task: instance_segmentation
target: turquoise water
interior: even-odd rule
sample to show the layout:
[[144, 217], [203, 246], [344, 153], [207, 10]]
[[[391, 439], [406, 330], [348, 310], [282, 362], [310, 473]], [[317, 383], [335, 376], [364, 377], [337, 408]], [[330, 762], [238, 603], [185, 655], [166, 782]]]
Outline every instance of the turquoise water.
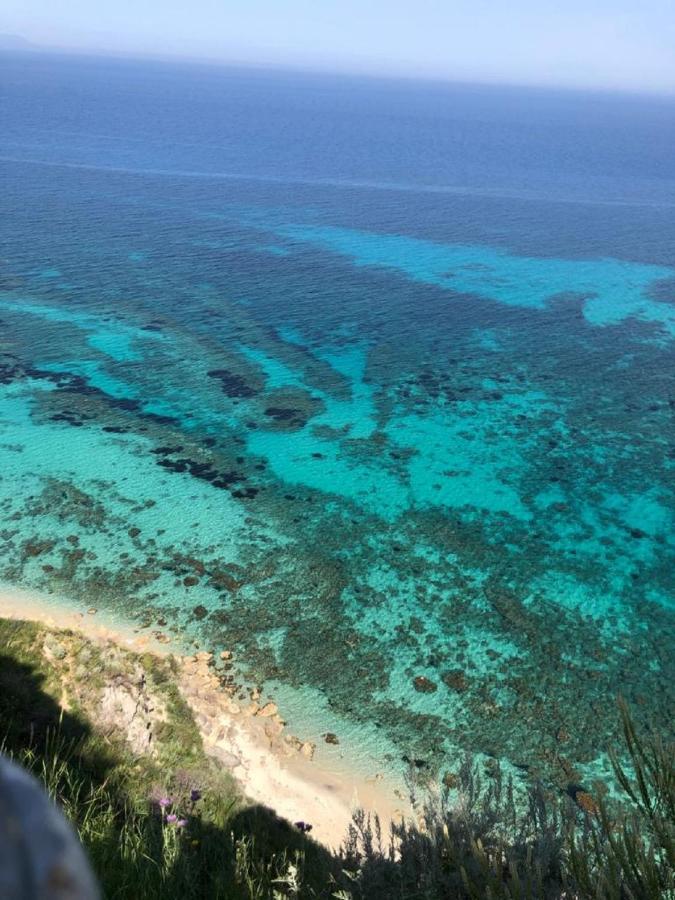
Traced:
[[[312, 737], [334, 730], [356, 764], [443, 770], [465, 750], [501, 758], [523, 779], [542, 775], [561, 786], [604, 773], [605, 748], [616, 732], [615, 696], [625, 694], [640, 721], [668, 730], [672, 713], [674, 505], [675, 189], [667, 117], [646, 100], [549, 95], [543, 108], [524, 95], [466, 89], [337, 82], [236, 72], [27, 57], [9, 60], [0, 164], [6, 176], [0, 302], [0, 580], [123, 612], [148, 629], [162, 622], [206, 646], [235, 649], [239, 675], [278, 699], [293, 731]], [[129, 83], [142, 83], [137, 108], [124, 103]], [[80, 92], [76, 110], [67, 104], [76, 83]], [[529, 116], [529, 139], [518, 127]]]

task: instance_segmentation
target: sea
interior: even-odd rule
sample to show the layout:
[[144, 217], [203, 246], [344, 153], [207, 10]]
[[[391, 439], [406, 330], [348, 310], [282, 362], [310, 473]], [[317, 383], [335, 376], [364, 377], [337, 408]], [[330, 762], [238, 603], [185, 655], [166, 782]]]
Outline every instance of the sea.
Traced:
[[123, 616], [142, 632], [174, 631], [191, 646], [234, 652], [233, 675], [277, 702], [290, 730], [358, 770], [398, 772], [410, 767], [432, 779], [455, 769], [464, 755], [505, 766], [523, 787], [539, 778], [564, 790], [609, 778], [607, 751], [619, 735], [618, 696], [627, 700], [638, 727], [668, 734], [674, 719], [675, 503], [675, 97], [447, 83], [37, 53], [0, 56], [0, 581]]

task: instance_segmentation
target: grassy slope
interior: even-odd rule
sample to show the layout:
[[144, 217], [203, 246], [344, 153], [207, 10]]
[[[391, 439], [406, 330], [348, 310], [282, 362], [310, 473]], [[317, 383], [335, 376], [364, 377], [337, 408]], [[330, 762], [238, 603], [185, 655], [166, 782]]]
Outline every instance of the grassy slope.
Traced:
[[[454, 807], [438, 800], [423, 811], [424, 828], [405, 824], [394, 834], [394, 846], [363, 818], [357, 818], [343, 854], [335, 858], [265, 808], [248, 805], [225, 770], [206, 758], [192, 713], [179, 694], [172, 659], [130, 652], [112, 644], [92, 642], [75, 633], [0, 619], [0, 735], [5, 750], [35, 773], [76, 826], [108, 898], [274, 900], [287, 897], [356, 900], [477, 900], [488, 897], [506, 900], [675, 900], [675, 752], [654, 736], [643, 742], [635, 733], [626, 709], [622, 711], [626, 741], [622, 760], [629, 762], [630, 778], [617, 758], [615, 771], [627, 805], [610, 809], [587, 793], [577, 793], [577, 806], [533, 788], [528, 812], [516, 809], [509, 785], [495, 766], [486, 775], [468, 761], [458, 774]], [[166, 821], [168, 811], [187, 821], [183, 828]], [[171, 810], [161, 808], [161, 797], [172, 798]], [[195, 788], [202, 798], [189, 798]]]
[[[0, 620], [0, 740], [4, 739], [4, 750], [32, 770], [75, 823], [108, 898], [271, 897], [276, 890], [287, 892], [283, 882], [292, 880], [294, 868], [300, 865], [307, 885], [328, 885], [332, 863], [330, 856], [268, 810], [250, 805], [242, 798], [229, 774], [206, 757], [193, 716], [178, 691], [171, 659], [131, 652], [110, 643], [93, 642], [74, 632], [49, 629], [36, 623]], [[112, 715], [103, 715], [105, 695], [112, 690], [142, 701], [146, 720], [152, 722], [152, 741], [144, 751], [131, 749], [123, 725]], [[168, 811], [188, 820], [185, 828], [168, 824], [165, 817]], [[175, 802], [163, 812], [158, 800], [167, 796]], [[191, 790], [199, 790], [202, 799], [190, 801]]]

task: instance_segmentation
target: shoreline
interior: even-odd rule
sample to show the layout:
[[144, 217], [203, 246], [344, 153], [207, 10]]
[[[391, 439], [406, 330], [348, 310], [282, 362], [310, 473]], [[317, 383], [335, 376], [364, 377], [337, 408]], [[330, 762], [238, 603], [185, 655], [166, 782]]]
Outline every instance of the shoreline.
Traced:
[[0, 618], [34, 621], [50, 628], [75, 630], [94, 642], [112, 642], [130, 651], [174, 658], [179, 664], [178, 687], [193, 713], [202, 738], [205, 751], [231, 773], [246, 799], [271, 808], [278, 815], [292, 823], [302, 821], [312, 825], [311, 837], [330, 849], [337, 850], [346, 837], [353, 811], [359, 808], [379, 816], [384, 834], [388, 832], [390, 824], [412, 815], [404, 785], [381, 773], [365, 776], [356, 773], [345, 758], [318, 761], [314, 756], [314, 744], [290, 735], [275, 703], [264, 701], [253, 692], [244, 697], [241, 686], [224, 687], [211, 653], [206, 650], [189, 653], [171, 633], [140, 634], [132, 623], [107, 611], [0, 583]]

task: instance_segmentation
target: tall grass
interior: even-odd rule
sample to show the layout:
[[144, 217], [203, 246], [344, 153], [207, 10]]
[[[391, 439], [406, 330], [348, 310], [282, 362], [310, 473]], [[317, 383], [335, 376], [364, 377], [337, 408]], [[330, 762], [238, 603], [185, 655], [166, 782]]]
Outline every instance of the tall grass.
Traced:
[[360, 814], [355, 818], [344, 852], [351, 885], [346, 896], [360, 900], [379, 898], [390, 900], [527, 900], [675, 900], [675, 747], [654, 734], [639, 738], [625, 703], [619, 703], [624, 737], [623, 754], [610, 753], [620, 797], [610, 802], [582, 793], [578, 797], [584, 801], [576, 804], [571, 797], [548, 796], [541, 786], [532, 787], [525, 810], [514, 802], [513, 787], [497, 767], [491, 770], [490, 783], [484, 786], [479, 768], [467, 759], [457, 778], [458, 795], [451, 804], [448, 795], [422, 805], [421, 823], [396, 825], [384, 839], [378, 821]]
[[611, 812], [603, 801], [598, 802], [596, 817], [585, 823], [586, 827], [580, 832], [572, 835], [569, 857], [570, 872], [583, 897], [611, 900], [662, 900], [675, 897], [675, 746], [665, 743], [657, 733], [642, 740], [637, 734], [626, 704], [621, 700], [620, 707], [628, 766], [624, 765], [615, 751], [610, 754], [614, 772], [626, 802], [625, 806]]
[[[512, 782], [495, 765], [486, 773], [467, 757], [451, 790], [434, 797], [413, 794], [417, 820], [395, 825], [385, 835], [377, 819], [358, 812], [339, 853], [331, 854], [265, 807], [248, 805], [235, 793], [231, 779], [196, 748], [197, 732], [189, 709], [168, 702], [172, 717], [157, 737], [163, 744], [157, 757], [134, 756], [125, 743], [102, 734], [75, 709], [65, 712], [55, 699], [64, 690], [59, 668], [42, 660], [36, 665], [34, 647], [45, 635], [35, 625], [0, 622], [0, 635], [6, 651], [0, 657], [0, 720], [6, 736], [0, 749], [34, 774], [76, 828], [108, 900], [279, 900], [283, 898], [349, 900], [649, 900], [675, 900], [675, 747], [651, 732], [638, 734], [625, 704], [619, 704], [624, 747], [611, 753], [618, 796], [607, 800], [584, 792], [562, 797], [533, 784], [525, 803], [516, 799]], [[163, 669], [151, 676], [170, 693], [171, 671]]]
[[188, 792], [174, 792], [170, 802], [129, 796], [114, 775], [98, 781], [83, 764], [82, 747], [51, 731], [40, 748], [27, 747], [11, 755], [38, 778], [76, 827], [108, 898], [132, 898], [266, 900], [322, 897], [349, 900], [553, 900], [558, 897], [585, 900], [668, 900], [675, 897], [675, 781], [673, 749], [656, 736], [638, 737], [626, 706], [621, 704], [625, 755], [611, 754], [623, 803], [598, 801], [592, 808], [578, 809], [569, 797], [557, 801], [534, 787], [524, 810], [515, 803], [512, 784], [495, 767], [486, 785], [478, 767], [466, 760], [457, 777], [457, 794], [419, 803], [420, 821], [404, 823], [383, 834], [378, 820], [358, 812], [340, 854], [331, 857], [290, 829], [284, 833], [261, 811], [243, 814], [230, 799], [221, 804], [218, 797], [191, 799]]
[[57, 732], [50, 732], [41, 747], [29, 747], [7, 754], [34, 775], [75, 827], [101, 883], [106, 898], [167, 898], [232, 898], [250, 900], [299, 896], [305, 855], [298, 849], [270, 850], [268, 840], [238, 826], [233, 801], [220, 805], [218, 797], [211, 797], [202, 811], [202, 799], [191, 801], [187, 794], [172, 796], [170, 805], [163, 808], [156, 800], [129, 797], [115, 777], [98, 782], [90, 777], [82, 765], [82, 745], [65, 739]]

